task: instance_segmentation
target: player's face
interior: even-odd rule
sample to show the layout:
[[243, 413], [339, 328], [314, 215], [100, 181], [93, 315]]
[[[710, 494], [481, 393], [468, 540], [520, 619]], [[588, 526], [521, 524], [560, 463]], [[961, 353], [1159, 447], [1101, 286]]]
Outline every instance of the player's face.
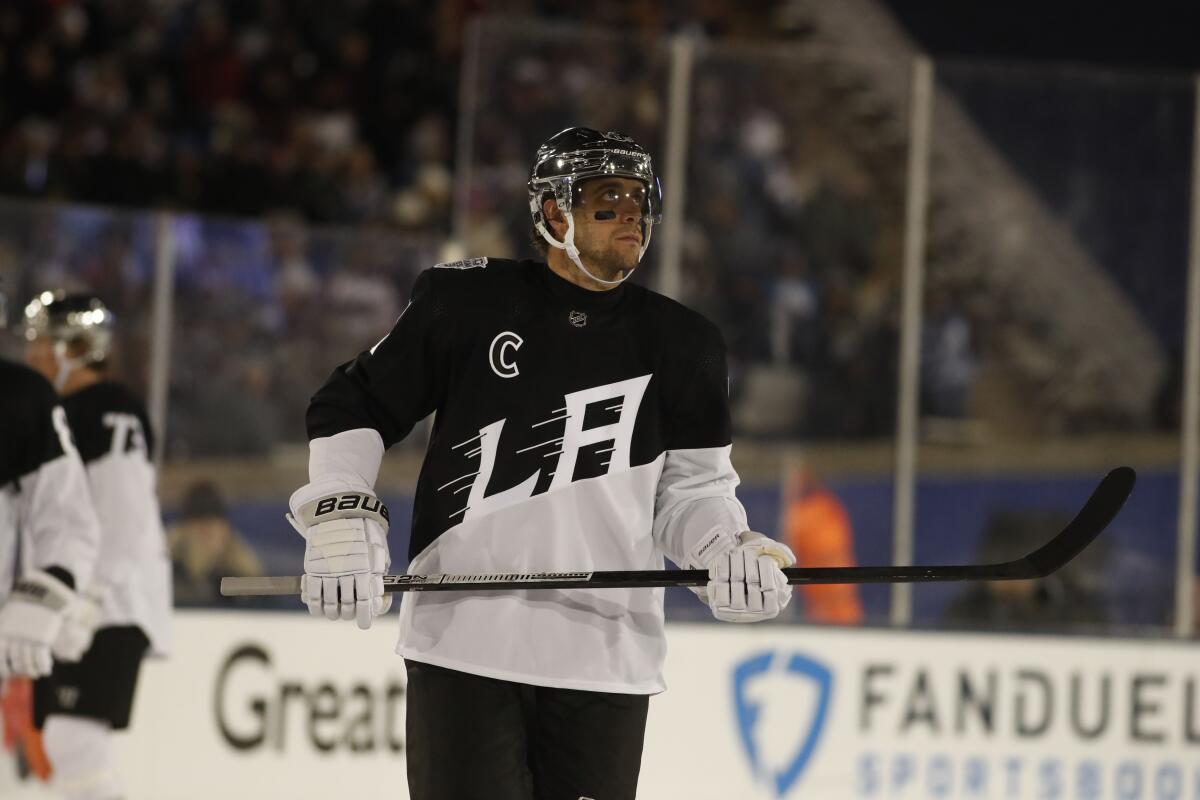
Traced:
[[44, 339], [35, 339], [28, 343], [26, 350], [26, 360], [29, 366], [39, 373], [49, 381], [54, 382], [57, 376], [57, 363], [54, 352], [54, 346], [52, 342]]
[[581, 183], [571, 207], [575, 224], [575, 242], [585, 263], [600, 270], [606, 279], [615, 279], [619, 274], [634, 269], [638, 264], [643, 234], [641, 221], [647, 201], [645, 184], [633, 179], [600, 177]]

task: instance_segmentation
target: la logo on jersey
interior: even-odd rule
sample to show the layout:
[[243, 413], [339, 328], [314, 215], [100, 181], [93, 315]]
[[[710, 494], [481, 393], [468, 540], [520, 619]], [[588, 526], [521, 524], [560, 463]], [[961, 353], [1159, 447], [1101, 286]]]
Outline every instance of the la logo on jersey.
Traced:
[[[466, 505], [449, 516], [466, 520], [480, 517], [531, 498], [544, 470], [553, 478], [546, 491], [553, 491], [571, 483], [580, 449], [608, 441], [612, 445], [606, 450], [597, 452], [607, 456], [608, 475], [629, 470], [634, 428], [641, 402], [652, 375], [642, 376], [565, 394], [563, 407], [555, 410], [549, 418], [535, 423], [530, 427], [535, 432], [559, 421], [563, 422], [562, 435], [519, 449], [518, 453], [541, 452], [546, 460], [553, 459], [548, 467], [536, 470], [520, 484], [488, 496], [486, 490], [492, 476], [506, 420], [501, 419], [480, 429], [478, 436], [453, 446], [452, 450], [461, 450], [467, 458], [479, 458], [478, 470], [444, 484], [439, 490], [461, 492], [466, 478], [473, 478]], [[618, 413], [615, 422], [588, 428], [583, 428], [586, 408], [594, 404], [601, 404], [605, 411]]]

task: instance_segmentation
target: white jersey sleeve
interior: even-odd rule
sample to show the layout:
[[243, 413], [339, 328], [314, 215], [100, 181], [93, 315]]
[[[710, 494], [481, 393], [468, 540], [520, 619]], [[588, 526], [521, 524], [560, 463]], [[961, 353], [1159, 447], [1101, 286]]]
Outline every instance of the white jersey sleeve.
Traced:
[[153, 653], [161, 655], [168, 651], [170, 610], [172, 601], [171, 566], [156, 490], [156, 470], [151, 459], [152, 433], [144, 408], [138, 399], [118, 384], [103, 382], [69, 395], [62, 401], [85, 468], [88, 484], [101, 528], [100, 546], [93, 579], [103, 598], [101, 626], [138, 625], [147, 634]]
[[[50, 385], [33, 371], [8, 361], [0, 361], [0, 381], [6, 388], [0, 395], [0, 582], [0, 596], [6, 596], [16, 571], [57, 568], [67, 571], [76, 586], [90, 582], [99, 548], [100, 529], [79, 455], [73, 443], [65, 413]], [[20, 564], [16, 563], [18, 548], [21, 554]]]
[[706, 553], [728, 549], [735, 544], [738, 533], [748, 529], [746, 512], [734, 492], [740, 481], [730, 459], [731, 445], [718, 447], [667, 451], [656, 494], [654, 534], [660, 548], [670, 559], [683, 568], [697, 568], [706, 563]]

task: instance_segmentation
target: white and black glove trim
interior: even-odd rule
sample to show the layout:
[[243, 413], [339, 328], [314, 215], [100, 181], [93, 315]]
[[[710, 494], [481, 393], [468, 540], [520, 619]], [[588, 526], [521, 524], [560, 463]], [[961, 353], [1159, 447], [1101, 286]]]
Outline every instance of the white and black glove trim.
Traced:
[[364, 518], [374, 520], [383, 527], [386, 533], [390, 523], [389, 513], [382, 501], [370, 493], [353, 491], [330, 495], [312, 500], [304, 504], [297, 510], [296, 519], [307, 529], [321, 523], [339, 519]]
[[53, 665], [51, 645], [59, 634], [66, 611], [75, 599], [75, 592], [64, 582], [45, 570], [32, 570], [16, 580], [10, 595], [0, 608], [0, 680], [16, 674], [35, 678], [50, 674]]

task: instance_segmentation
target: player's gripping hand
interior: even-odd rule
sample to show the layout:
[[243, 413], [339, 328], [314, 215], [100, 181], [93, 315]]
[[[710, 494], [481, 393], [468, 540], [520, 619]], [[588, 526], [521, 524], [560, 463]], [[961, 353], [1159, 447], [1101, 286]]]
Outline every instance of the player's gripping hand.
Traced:
[[356, 620], [359, 628], [368, 629], [374, 617], [386, 613], [391, 606], [391, 597], [384, 593], [382, 579], [390, 565], [386, 536], [388, 522], [386, 508], [377, 498], [364, 492], [348, 491], [320, 496], [305, 502], [304, 497], [311, 485], [298, 491], [292, 498], [294, 513], [287, 518], [306, 540], [303, 576], [301, 582], [301, 598], [312, 614], [332, 620]]
[[59, 633], [66, 610], [74, 602], [75, 594], [72, 589], [49, 573], [34, 569], [17, 580], [10, 595], [0, 608], [0, 679], [15, 675], [38, 677], [50, 674], [52, 666], [51, 645]]
[[756, 622], [776, 617], [791, 599], [792, 591], [781, 568], [795, 565], [795, 556], [788, 547], [760, 533], [746, 531], [739, 534], [735, 547], [719, 554], [709, 563], [709, 580], [704, 593], [715, 619], [731, 622]]
[[103, 600], [105, 591], [102, 586], [94, 585], [87, 590], [76, 594], [75, 600], [67, 607], [61, 628], [52, 645], [52, 653], [56, 660], [66, 662], [78, 662], [91, 646], [95, 632], [101, 621]]

